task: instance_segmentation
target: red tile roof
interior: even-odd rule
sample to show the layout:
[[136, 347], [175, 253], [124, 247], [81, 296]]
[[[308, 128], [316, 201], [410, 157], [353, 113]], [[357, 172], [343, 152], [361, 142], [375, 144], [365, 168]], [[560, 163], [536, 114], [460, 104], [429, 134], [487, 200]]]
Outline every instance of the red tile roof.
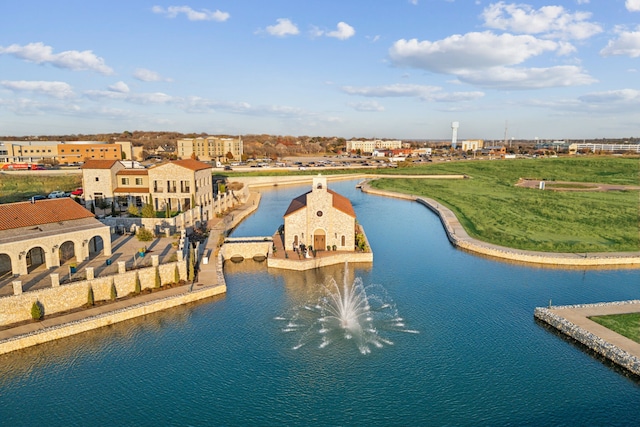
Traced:
[[191, 159], [184, 159], [182, 160], [177, 160], [169, 162], [169, 163], [178, 165], [179, 166], [196, 171], [206, 169], [210, 169], [213, 167], [210, 165], [197, 160]]
[[120, 176], [121, 175], [148, 175], [148, 171], [145, 169], [124, 169], [117, 172], [116, 171], [116, 175]]
[[145, 194], [150, 192], [149, 188], [147, 187], [118, 187], [113, 190], [114, 193], [128, 194], [129, 193], [138, 193]]
[[[355, 218], [356, 216], [355, 211], [349, 199], [339, 194], [334, 191], [327, 189], [326, 191], [333, 196], [332, 199], [332, 206], [336, 209], [349, 215]], [[307, 203], [307, 195], [311, 193], [310, 191], [293, 199], [284, 215], [284, 217], [302, 208], [306, 207]]]
[[44, 224], [94, 217], [94, 214], [70, 198], [60, 198], [56, 199], [39, 200], [34, 203], [28, 202], [22, 202], [6, 204], [0, 204], [0, 231], [5, 230], [9, 230], [24, 227], [31, 227]]
[[116, 162], [118, 162], [118, 160], [88, 160], [82, 165], [81, 169], [111, 169]]

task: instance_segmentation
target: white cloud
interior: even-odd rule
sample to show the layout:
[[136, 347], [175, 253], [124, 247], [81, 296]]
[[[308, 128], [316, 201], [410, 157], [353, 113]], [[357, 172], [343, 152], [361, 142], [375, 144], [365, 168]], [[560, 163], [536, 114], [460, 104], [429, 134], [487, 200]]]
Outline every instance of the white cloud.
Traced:
[[54, 81], [10, 81], [4, 80], [0, 81], [0, 85], [9, 90], [16, 92], [29, 92], [37, 94], [42, 94], [51, 97], [61, 99], [71, 98], [75, 96], [70, 85], [64, 82]]
[[455, 73], [469, 69], [487, 68], [496, 66], [513, 65], [521, 63], [530, 58], [548, 51], [557, 51], [562, 47], [559, 43], [548, 40], [543, 40], [527, 35], [512, 35], [508, 34], [496, 35], [487, 31], [468, 33], [464, 35], [453, 35], [445, 39], [433, 42], [429, 41], [407, 40], [402, 39], [395, 42], [389, 52], [392, 62], [396, 65], [423, 69], [441, 73]]
[[162, 81], [169, 82], [173, 80], [168, 78], [163, 78], [160, 74], [151, 70], [140, 68], [134, 71], [133, 77], [140, 81], [149, 82], [157, 82]]
[[109, 90], [114, 92], [125, 93], [129, 93], [130, 91], [129, 87], [124, 82], [120, 81], [108, 87]]
[[480, 86], [504, 89], [538, 89], [554, 87], [563, 87], [592, 84], [597, 81], [578, 66], [558, 66], [546, 68], [531, 68], [497, 67], [481, 70], [467, 70], [456, 75], [463, 82]]
[[437, 86], [416, 85], [408, 84], [392, 84], [394, 85], [353, 87], [355, 86], [345, 86], [340, 89], [347, 94], [369, 97], [415, 97], [425, 101], [445, 102], [471, 100], [485, 96], [483, 92], [474, 91], [470, 92], [458, 92], [450, 93], [444, 92], [442, 88]]
[[614, 56], [628, 56], [632, 58], [640, 57], [640, 29], [637, 31], [630, 31], [618, 30], [618, 38], [609, 41], [606, 47], [601, 50], [600, 54], [605, 57]]
[[347, 23], [343, 22], [339, 22], [335, 31], [328, 32], [326, 35], [329, 37], [337, 38], [341, 40], [345, 40], [355, 35], [355, 29]]
[[394, 65], [416, 68], [438, 73], [451, 74], [457, 77], [459, 81], [485, 87], [511, 89], [540, 88], [588, 84], [596, 81], [577, 66], [558, 66], [547, 68], [513, 68], [529, 59], [547, 52], [555, 52], [558, 56], [574, 51], [572, 44], [562, 41], [543, 40], [530, 35], [495, 34], [488, 31], [451, 36], [439, 41], [398, 40], [388, 53]]
[[633, 12], [639, 12], [640, 10], [640, 0], [626, 0], [625, 5], [628, 11]]
[[357, 111], [364, 112], [381, 112], [385, 111], [384, 107], [375, 101], [366, 101], [362, 102], [348, 103], [347, 105], [351, 107]]
[[271, 35], [279, 37], [284, 37], [290, 35], [295, 35], [299, 34], [299, 30], [295, 24], [288, 19], [284, 18], [279, 18], [276, 25], [268, 26], [266, 27], [266, 31]]
[[640, 91], [633, 89], [622, 89], [618, 90], [615, 90], [593, 93], [585, 95], [579, 98], [582, 102], [597, 103], [613, 103], [636, 104], [640, 104]]
[[602, 27], [598, 24], [586, 21], [592, 16], [587, 12], [580, 12], [570, 13], [561, 6], [544, 6], [536, 10], [525, 4], [507, 4], [501, 1], [490, 5], [484, 9], [482, 16], [485, 21], [484, 25], [490, 28], [524, 34], [535, 34], [549, 38], [572, 39], [583, 40], [603, 31]]
[[160, 6], [152, 6], [152, 12], [165, 15], [169, 18], [175, 18], [182, 13], [191, 21], [214, 21], [223, 22], [229, 19], [230, 14], [219, 10], [213, 11], [206, 9], [202, 9], [201, 11], [197, 11], [188, 6], [170, 6], [166, 9]]
[[111, 100], [122, 101], [134, 104], [143, 105], [160, 105], [178, 102], [179, 100], [172, 96], [160, 92], [150, 93], [131, 93], [127, 90], [117, 90], [118, 88], [125, 89], [121, 86], [117, 84], [109, 87], [108, 90], [88, 90], [83, 93], [84, 96], [92, 100], [101, 102], [107, 100]]
[[53, 48], [45, 45], [41, 42], [37, 42], [22, 46], [15, 44], [5, 47], [0, 46], [0, 54], [9, 54], [21, 59], [39, 64], [50, 64], [58, 68], [62, 68], [77, 71], [92, 70], [107, 75], [113, 74], [113, 70], [105, 64], [104, 59], [96, 56], [91, 50], [83, 51], [66, 51], [55, 54], [53, 53]]

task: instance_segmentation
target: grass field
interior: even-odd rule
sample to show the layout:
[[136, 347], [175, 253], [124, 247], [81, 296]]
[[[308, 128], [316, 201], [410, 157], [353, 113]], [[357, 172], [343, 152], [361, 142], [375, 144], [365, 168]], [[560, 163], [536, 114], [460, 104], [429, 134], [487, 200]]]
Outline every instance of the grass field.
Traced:
[[60, 190], [68, 192], [82, 186], [82, 177], [78, 174], [73, 174], [57, 176], [42, 175], [35, 172], [29, 175], [23, 174], [18, 175], [0, 174], [0, 203], [8, 203], [28, 200], [29, 197], [40, 194], [46, 196], [51, 192], [55, 190]]
[[626, 314], [610, 315], [589, 317], [590, 319], [601, 325], [622, 335], [636, 342], [640, 343], [640, 313], [628, 313]]
[[450, 208], [470, 235], [481, 240], [513, 248], [553, 252], [595, 252], [640, 251], [639, 225], [640, 211], [640, 191], [580, 192], [560, 192], [514, 187], [515, 183], [521, 178], [634, 185], [639, 185], [640, 161], [632, 158], [595, 158], [564, 158], [525, 160], [448, 162], [395, 171], [405, 173], [452, 173], [469, 175], [469, 180], [451, 180], [379, 179], [371, 184], [377, 188], [433, 198]]

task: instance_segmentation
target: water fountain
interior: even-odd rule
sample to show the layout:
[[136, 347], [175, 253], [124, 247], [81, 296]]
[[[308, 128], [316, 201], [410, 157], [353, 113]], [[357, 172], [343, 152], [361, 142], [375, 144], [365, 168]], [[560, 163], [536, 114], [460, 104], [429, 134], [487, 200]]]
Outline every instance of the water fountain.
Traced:
[[333, 343], [342, 343], [353, 340], [361, 354], [369, 354], [372, 347], [380, 348], [394, 343], [388, 336], [395, 332], [417, 333], [417, 331], [406, 329], [404, 321], [398, 314], [396, 307], [384, 288], [379, 285], [365, 286], [361, 278], [357, 277], [351, 284], [348, 280], [348, 267], [346, 264], [341, 287], [332, 276], [327, 279], [320, 296], [315, 296], [313, 302], [294, 308], [291, 314], [276, 318], [287, 323], [281, 330], [288, 333], [294, 333], [299, 335], [297, 343], [292, 347], [296, 350], [315, 341], [319, 348], [324, 348]]

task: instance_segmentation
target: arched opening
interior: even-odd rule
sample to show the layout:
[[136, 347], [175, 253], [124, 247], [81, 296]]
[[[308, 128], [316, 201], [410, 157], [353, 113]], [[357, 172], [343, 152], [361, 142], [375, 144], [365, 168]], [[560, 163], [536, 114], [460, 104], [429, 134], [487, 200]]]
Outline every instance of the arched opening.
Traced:
[[2, 279], [12, 274], [12, 265], [10, 256], [6, 254], [0, 254], [0, 279]]
[[313, 247], [315, 251], [321, 251], [325, 250], [326, 244], [326, 235], [325, 231], [321, 229], [318, 229], [314, 231], [313, 240]]
[[75, 256], [75, 244], [71, 241], [67, 241], [60, 245], [58, 252], [60, 263], [62, 265], [76, 257]]
[[27, 269], [28, 273], [30, 273], [41, 265], [45, 263], [45, 255], [44, 250], [40, 247], [35, 247], [30, 249], [26, 256]]
[[93, 237], [92, 237], [88, 244], [89, 244], [89, 257], [96, 256], [101, 252], [102, 252], [104, 248], [103, 239], [99, 236], [95, 236]]
[[341, 245], [343, 248], [346, 244], [346, 238], [343, 234], [341, 237]]

